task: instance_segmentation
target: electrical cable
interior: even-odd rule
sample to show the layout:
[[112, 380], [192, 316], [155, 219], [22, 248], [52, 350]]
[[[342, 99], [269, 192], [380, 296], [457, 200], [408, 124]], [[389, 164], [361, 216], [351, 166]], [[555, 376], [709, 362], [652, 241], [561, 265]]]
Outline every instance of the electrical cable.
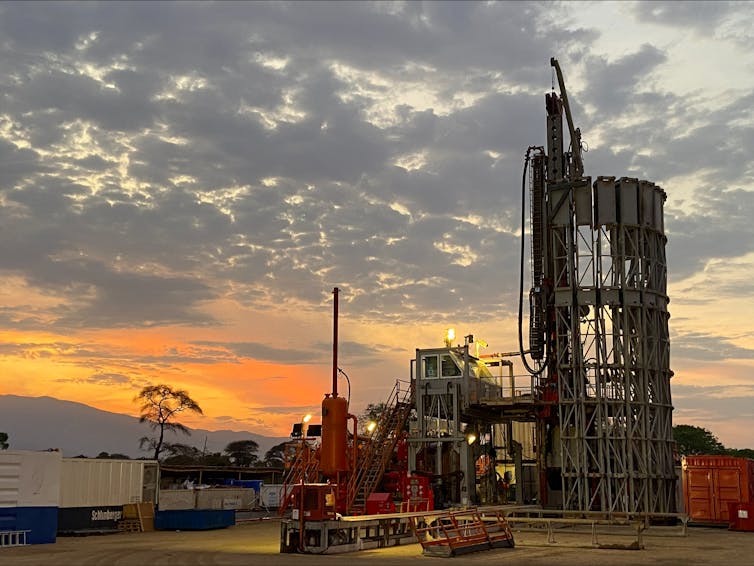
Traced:
[[544, 362], [541, 368], [537, 370], [532, 369], [527, 360], [524, 352], [522, 328], [523, 312], [524, 263], [525, 243], [525, 227], [526, 217], [525, 213], [526, 207], [526, 180], [531, 151], [538, 148], [534, 146], [530, 146], [526, 151], [522, 178], [521, 228], [520, 264], [519, 277], [518, 325], [518, 336], [520, 357], [526, 370], [533, 376], [538, 376], [543, 373], [549, 362], [549, 348], [547, 348], [547, 354]]
[[344, 376], [347, 382], [348, 386], [348, 391], [347, 406], [351, 407], [350, 406], [351, 386], [350, 380], [347, 374], [339, 367], [338, 366], [337, 371]]

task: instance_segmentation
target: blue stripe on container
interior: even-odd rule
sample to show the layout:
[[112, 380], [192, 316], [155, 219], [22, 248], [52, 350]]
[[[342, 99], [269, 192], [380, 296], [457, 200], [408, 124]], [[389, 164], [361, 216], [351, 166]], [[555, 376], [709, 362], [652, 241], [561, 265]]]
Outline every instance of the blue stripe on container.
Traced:
[[15, 531], [28, 530], [26, 539], [28, 544], [41, 544], [54, 543], [56, 539], [58, 512], [58, 507], [2, 507], [0, 511], [0, 531]]

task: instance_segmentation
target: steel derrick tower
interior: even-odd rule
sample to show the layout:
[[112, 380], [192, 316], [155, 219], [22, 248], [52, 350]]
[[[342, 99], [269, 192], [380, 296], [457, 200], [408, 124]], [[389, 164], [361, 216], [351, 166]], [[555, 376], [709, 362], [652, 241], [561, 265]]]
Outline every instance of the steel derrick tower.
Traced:
[[[541, 503], [573, 510], [655, 515], [676, 512], [676, 475], [674, 470], [669, 355], [667, 278], [663, 210], [666, 193], [652, 182], [624, 177], [584, 177], [580, 130], [574, 128], [560, 66], [554, 58], [551, 63], [557, 74], [561, 94], [546, 94], [548, 148], [529, 148], [525, 163], [530, 164], [529, 189], [531, 197], [532, 287], [530, 294], [530, 362], [525, 365], [539, 380], [538, 422], [540, 487]], [[571, 147], [566, 152], [562, 121], [565, 112]]]

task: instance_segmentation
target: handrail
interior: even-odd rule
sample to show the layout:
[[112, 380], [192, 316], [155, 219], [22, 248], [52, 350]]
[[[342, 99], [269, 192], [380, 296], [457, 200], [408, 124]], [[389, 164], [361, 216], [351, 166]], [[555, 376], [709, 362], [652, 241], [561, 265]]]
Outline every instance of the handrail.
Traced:
[[292, 486], [303, 482], [317, 481], [315, 475], [319, 467], [319, 448], [315, 449], [309, 446], [304, 438], [296, 445], [296, 450], [292, 465], [284, 476], [282, 489], [283, 497], [279, 510], [279, 515], [283, 515], [289, 506], [293, 496]]
[[412, 383], [397, 380], [385, 404], [386, 408], [377, 426], [377, 434], [370, 437], [364, 452], [360, 455], [358, 468], [350, 475], [348, 484], [346, 509], [350, 513], [359, 495], [363, 495], [364, 503], [381, 479], [388, 464], [391, 456], [412, 406], [413, 392]]

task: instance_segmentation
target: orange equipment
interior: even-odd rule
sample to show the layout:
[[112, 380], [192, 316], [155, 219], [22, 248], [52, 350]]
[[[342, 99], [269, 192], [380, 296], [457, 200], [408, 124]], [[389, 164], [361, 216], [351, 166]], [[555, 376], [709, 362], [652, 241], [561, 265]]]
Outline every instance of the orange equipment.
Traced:
[[322, 402], [322, 440], [320, 452], [320, 470], [325, 477], [334, 477], [340, 472], [349, 471], [347, 452], [347, 434], [348, 404], [345, 398], [327, 394]]

